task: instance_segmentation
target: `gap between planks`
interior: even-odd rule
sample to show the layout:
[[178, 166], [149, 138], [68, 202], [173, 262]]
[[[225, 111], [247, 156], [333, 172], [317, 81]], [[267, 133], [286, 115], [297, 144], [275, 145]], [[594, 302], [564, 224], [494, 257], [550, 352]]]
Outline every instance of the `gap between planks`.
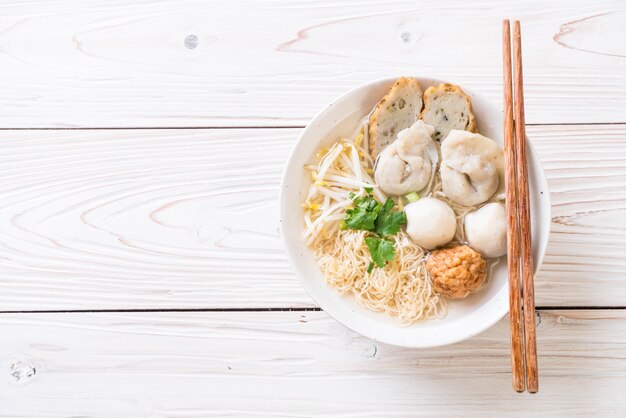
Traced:
[[[225, 125], [223, 126], [193, 126], [195, 127], [183, 126], [139, 127], [35, 127], [31, 128], [25, 127], [0, 127], [0, 131], [83, 131], [106, 130], [110, 131], [115, 130], [204, 130], [237, 129], [246, 130], [261, 129], [265, 130], [274, 129], [301, 129], [306, 127], [306, 125], [293, 125], [261, 126]], [[567, 122], [563, 123], [557, 122], [552, 122], [548, 123], [526, 123], [526, 126], [615, 126], [626, 125], [626, 122], [593, 122], [589, 123], [581, 122]]]
[[[123, 309], [79, 310], [14, 310], [0, 311], [0, 314], [53, 314], [76, 313], [157, 313], [180, 312], [319, 312], [324, 311], [318, 307], [286, 308], [279, 308], [180, 308], [148, 309]], [[626, 310], [626, 306], [545, 306], [543, 307], [537, 307], [537, 311], [550, 311], [565, 310], [569, 311], [586, 310]]]

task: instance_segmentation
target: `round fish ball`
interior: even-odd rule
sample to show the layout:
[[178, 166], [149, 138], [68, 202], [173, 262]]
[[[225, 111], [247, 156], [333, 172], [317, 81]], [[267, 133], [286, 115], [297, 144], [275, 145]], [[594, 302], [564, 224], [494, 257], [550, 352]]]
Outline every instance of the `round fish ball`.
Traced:
[[468, 213], [465, 217], [465, 234], [468, 244], [475, 250], [479, 252], [484, 256], [489, 258], [503, 256], [507, 251], [506, 228], [506, 212], [504, 206], [500, 203], [490, 203], [473, 212]]
[[431, 250], [439, 246], [445, 245], [453, 239], [456, 229], [456, 219], [454, 211], [444, 202], [435, 198], [428, 197], [409, 204], [405, 208], [407, 223], [406, 231], [413, 241], [424, 249]]
[[480, 254], [467, 245], [462, 245], [454, 247], [441, 249], [433, 251], [427, 260], [426, 267], [429, 273], [434, 290], [438, 293], [453, 299], [462, 299], [482, 286], [486, 278], [486, 263]]

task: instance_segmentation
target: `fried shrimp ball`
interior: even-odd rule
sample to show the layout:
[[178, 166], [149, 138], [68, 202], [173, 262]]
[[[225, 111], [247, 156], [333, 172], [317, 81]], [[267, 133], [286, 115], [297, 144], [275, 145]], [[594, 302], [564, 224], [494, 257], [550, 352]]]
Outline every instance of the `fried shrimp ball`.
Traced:
[[426, 266], [429, 273], [434, 290], [438, 293], [453, 299], [460, 299], [464, 298], [481, 287], [485, 280], [486, 276], [486, 263], [480, 254], [467, 245], [459, 246], [437, 250], [432, 252], [428, 258]]

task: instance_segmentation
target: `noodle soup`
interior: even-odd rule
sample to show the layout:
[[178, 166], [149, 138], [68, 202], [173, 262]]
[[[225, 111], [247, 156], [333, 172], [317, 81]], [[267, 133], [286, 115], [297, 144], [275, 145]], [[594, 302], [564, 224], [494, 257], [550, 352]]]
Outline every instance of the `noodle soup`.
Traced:
[[470, 99], [459, 87], [446, 84], [430, 86], [424, 94], [416, 80], [402, 77], [362, 121], [353, 136], [332, 139], [329, 147], [319, 148], [314, 161], [304, 167], [309, 172], [312, 182], [303, 201], [303, 220], [305, 227], [302, 238], [313, 253], [328, 285], [341, 295], [349, 295], [365, 308], [388, 315], [399, 323], [408, 325], [419, 321], [446, 317], [448, 299], [464, 299], [488, 284], [489, 271], [506, 250], [506, 226], [502, 217], [504, 193], [502, 149], [494, 141], [477, 133]]
[[[297, 279], [319, 308], [348, 328], [375, 341], [403, 347], [433, 347], [454, 343], [478, 334], [500, 320], [508, 311], [507, 263], [500, 257], [479, 255], [485, 260], [484, 271], [487, 278], [479, 289], [461, 299], [451, 299], [438, 289], [447, 282], [434, 281], [427, 275], [431, 291], [440, 298], [434, 310], [417, 306], [413, 312], [406, 307], [413, 304], [412, 298], [421, 299], [423, 286], [414, 291], [406, 286], [410, 298], [404, 298], [400, 292], [394, 294], [394, 298], [381, 298], [389, 307], [376, 311], [366, 305], [370, 299], [362, 289], [352, 291], [353, 285], [384, 289], [388, 281], [373, 282], [393, 269], [402, 250], [396, 242], [404, 234], [424, 252], [422, 267], [445, 272], [450, 270], [445, 252], [438, 257], [431, 257], [437, 250], [446, 250], [455, 243], [432, 247], [444, 238], [464, 243], [476, 238], [476, 231], [483, 231], [485, 213], [471, 220], [471, 228], [465, 223], [463, 230], [457, 228], [457, 208], [450, 208], [451, 212], [434, 210], [438, 204], [429, 199], [441, 199], [434, 192], [445, 189], [433, 179], [432, 194], [418, 193], [421, 206], [411, 205], [416, 196], [408, 194], [399, 197], [374, 189], [370, 193], [364, 188], [354, 186], [340, 199], [349, 201], [332, 214], [338, 219], [329, 221], [328, 229], [317, 227], [329, 241], [333, 237], [345, 247], [344, 240], [336, 235], [349, 232], [361, 234], [369, 259], [354, 264], [361, 273], [343, 281], [341, 276], [324, 274], [320, 256], [303, 235], [309, 226], [304, 218], [308, 208], [303, 208], [314, 180], [314, 168], [333, 146], [344, 139], [354, 143], [362, 132], [359, 147], [372, 159], [371, 166], [362, 163], [373, 184], [377, 184], [375, 169], [376, 158], [371, 153], [369, 133], [370, 114], [396, 80], [387, 78], [359, 86], [342, 95], [327, 106], [303, 129], [289, 157], [282, 177], [280, 193], [280, 231], [286, 254]], [[546, 250], [550, 224], [550, 202], [546, 179], [532, 144], [527, 142], [528, 155], [534, 261], [535, 269], [539, 267]], [[470, 97], [477, 131], [500, 144], [503, 130], [501, 110], [484, 93], [463, 88]], [[388, 197], [392, 197], [393, 207], [384, 209], [384, 235], [385, 243], [377, 233], [367, 230], [342, 229], [342, 223], [349, 210], [352, 215], [350, 225], [359, 227], [356, 216], [368, 211], [356, 210], [358, 205], [350, 196], [351, 191], [362, 207], [369, 207], [369, 194], [382, 208]], [[443, 157], [442, 149], [445, 129], [435, 141], [438, 153], [435, 172], [440, 174]], [[387, 263], [384, 267], [373, 266], [368, 279], [364, 279], [372, 261], [368, 241], [372, 244], [378, 261]], [[415, 77], [421, 87], [437, 86], [447, 81], [424, 77]], [[421, 220], [425, 215], [434, 214], [446, 221], [445, 228], [434, 228], [435, 223]], [[389, 225], [395, 228], [400, 220], [397, 213], [409, 211], [410, 219], [400, 225], [397, 232], [389, 234]], [[475, 206], [491, 217], [494, 213], [486, 202]], [[487, 244], [492, 240], [483, 238], [479, 243], [486, 252], [494, 251]], [[418, 244], [409, 234], [423, 234]], [[422, 183], [429, 179], [418, 177], [408, 179]], [[432, 163], [435, 155], [424, 150]], [[466, 289], [457, 286], [460, 295], [465, 295]], [[329, 207], [340, 201], [329, 198]], [[347, 341], [353, 341], [353, 334], [347, 333]], [[310, 213], [311, 224], [318, 217]], [[431, 107], [433, 117], [440, 115]], [[364, 297], [355, 296], [356, 291]], [[420, 104], [413, 100], [414, 107]], [[442, 232], [437, 237], [433, 232]], [[334, 268], [340, 268], [336, 262]]]

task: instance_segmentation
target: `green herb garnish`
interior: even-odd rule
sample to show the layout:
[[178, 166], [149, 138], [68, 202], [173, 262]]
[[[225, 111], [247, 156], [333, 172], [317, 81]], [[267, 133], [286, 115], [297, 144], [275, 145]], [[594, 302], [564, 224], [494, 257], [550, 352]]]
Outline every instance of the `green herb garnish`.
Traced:
[[359, 196], [353, 196], [352, 197], [355, 207], [346, 211], [346, 216], [345, 220], [346, 228], [349, 229], [373, 231], [375, 230], [375, 221], [378, 216], [378, 214], [382, 207], [371, 195]]
[[400, 230], [401, 225], [406, 222], [406, 214], [403, 212], [393, 210], [394, 206], [394, 201], [389, 197], [380, 210], [375, 221], [375, 232], [382, 237], [395, 234]]
[[372, 257], [372, 261], [368, 268], [368, 273], [370, 273], [374, 266], [374, 264], [380, 268], [384, 267], [388, 261], [394, 260], [395, 252], [394, 242], [385, 239], [374, 237], [366, 237], [365, 241]]
[[368, 274], [372, 271], [373, 267], [377, 266], [381, 268], [385, 266], [387, 262], [393, 260], [395, 253], [395, 249], [393, 241], [384, 238], [397, 233], [406, 221], [406, 217], [405, 212], [394, 210], [395, 205], [392, 199], [388, 198], [384, 205], [375, 200], [371, 195], [371, 190], [366, 189], [367, 195], [359, 196], [351, 193], [350, 196], [354, 203], [355, 207], [347, 210], [345, 218], [341, 225], [342, 229], [364, 230], [372, 233], [372, 235], [365, 238], [366, 244], [369, 250], [373, 260], [368, 267]]

